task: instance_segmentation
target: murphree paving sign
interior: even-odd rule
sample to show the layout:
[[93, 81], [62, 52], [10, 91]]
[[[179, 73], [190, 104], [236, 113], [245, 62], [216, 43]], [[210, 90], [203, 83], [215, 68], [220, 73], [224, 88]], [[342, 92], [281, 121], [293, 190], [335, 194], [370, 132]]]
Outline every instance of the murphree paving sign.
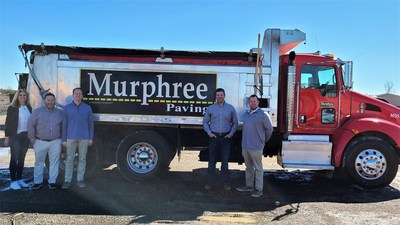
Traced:
[[90, 104], [94, 113], [123, 114], [150, 115], [192, 116], [202, 116], [208, 105], [212, 104], [215, 99], [214, 94], [216, 87], [217, 74], [207, 73], [185, 73], [163, 72], [123, 71], [101, 70], [81, 70], [81, 87], [85, 96], [84, 101]]

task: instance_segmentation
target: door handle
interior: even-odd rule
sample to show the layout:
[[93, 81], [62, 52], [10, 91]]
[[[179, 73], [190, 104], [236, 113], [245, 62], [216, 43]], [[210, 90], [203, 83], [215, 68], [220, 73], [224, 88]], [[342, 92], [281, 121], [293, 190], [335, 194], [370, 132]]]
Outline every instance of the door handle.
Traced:
[[301, 115], [300, 119], [301, 123], [306, 123], [307, 120], [305, 115]]

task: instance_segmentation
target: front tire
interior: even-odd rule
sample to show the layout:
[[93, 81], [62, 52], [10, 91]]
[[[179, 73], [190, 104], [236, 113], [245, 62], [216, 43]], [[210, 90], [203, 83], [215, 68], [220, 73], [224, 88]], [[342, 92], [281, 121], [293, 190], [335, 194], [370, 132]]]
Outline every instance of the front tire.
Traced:
[[378, 188], [386, 186], [390, 184], [396, 176], [398, 169], [398, 163], [396, 154], [392, 146], [383, 140], [377, 137], [361, 137], [350, 144], [346, 151], [346, 155], [344, 160], [345, 164], [345, 169], [350, 177], [352, 177], [355, 183], [364, 187], [365, 188]]
[[126, 136], [119, 145], [117, 150], [116, 159], [119, 170], [124, 177], [130, 180], [140, 180], [153, 178], [165, 171], [167, 171], [170, 160], [170, 146], [164, 138], [156, 132], [152, 131], [140, 131], [132, 135]]

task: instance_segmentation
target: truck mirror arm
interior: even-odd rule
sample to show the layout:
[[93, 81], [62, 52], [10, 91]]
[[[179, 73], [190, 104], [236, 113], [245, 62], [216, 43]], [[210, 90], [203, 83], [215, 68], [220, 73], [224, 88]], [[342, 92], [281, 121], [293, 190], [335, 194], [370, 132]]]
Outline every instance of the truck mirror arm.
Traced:
[[[36, 75], [30, 66], [28, 61], [26, 52], [23, 49], [22, 45], [19, 45], [18, 47], [25, 61], [26, 68], [27, 67], [28, 67], [29, 72], [35, 83], [39, 90], [40, 94], [42, 98], [42, 100], [44, 100], [46, 93], [47, 95], [50, 91], [50, 89], [44, 90], [43, 86], [41, 84]], [[43, 43], [41, 44], [43, 45]], [[43, 48], [45, 47], [41, 47]]]
[[257, 89], [262, 97], [263, 93], [261, 89], [260, 89], [255, 85], [252, 86]]

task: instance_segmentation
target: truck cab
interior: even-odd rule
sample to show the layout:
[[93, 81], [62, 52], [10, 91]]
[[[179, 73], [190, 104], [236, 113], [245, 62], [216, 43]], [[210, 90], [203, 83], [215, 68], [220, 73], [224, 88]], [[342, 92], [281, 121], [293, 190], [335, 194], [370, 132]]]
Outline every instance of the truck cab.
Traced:
[[342, 168], [353, 178], [356, 183], [365, 187], [375, 187], [384, 186], [390, 183], [397, 173], [400, 153], [399, 149], [400, 139], [400, 122], [399, 117], [400, 109], [377, 99], [352, 91], [352, 62], [345, 62], [330, 55], [322, 55], [318, 53], [306, 54], [297, 54], [293, 53], [281, 56], [280, 61], [279, 90], [279, 120], [277, 124], [277, 130], [282, 136], [282, 146], [278, 154], [278, 161], [281, 166], [287, 168], [296, 168], [338, 170]]

